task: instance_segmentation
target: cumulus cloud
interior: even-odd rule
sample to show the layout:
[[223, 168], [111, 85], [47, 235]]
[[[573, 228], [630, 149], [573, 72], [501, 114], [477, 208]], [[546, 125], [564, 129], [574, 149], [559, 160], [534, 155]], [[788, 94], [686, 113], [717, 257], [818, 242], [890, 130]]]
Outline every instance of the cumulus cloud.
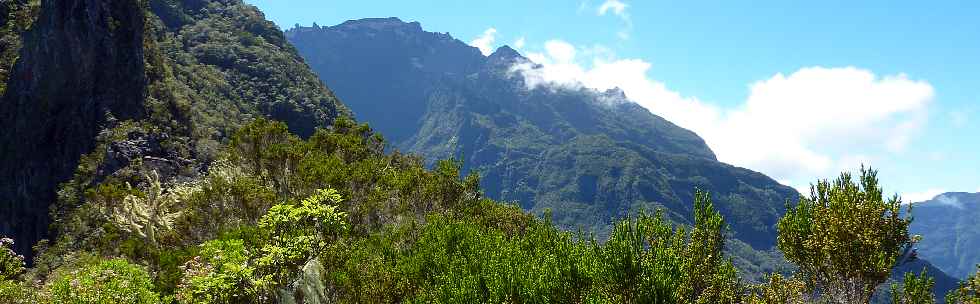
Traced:
[[479, 36], [470, 42], [469, 44], [477, 48], [485, 55], [490, 55], [494, 51], [493, 44], [495, 42], [497, 31], [495, 28], [492, 27], [487, 29]]
[[516, 66], [514, 70], [524, 74], [529, 87], [543, 85], [572, 87], [581, 86], [602, 90], [618, 87], [623, 89], [628, 98], [655, 113], [702, 136], [722, 161], [760, 171], [791, 186], [803, 188], [817, 178], [833, 178], [842, 170], [854, 170], [862, 164], [873, 165], [876, 160], [891, 153], [901, 153], [927, 122], [926, 109], [934, 95], [932, 86], [924, 81], [914, 80], [903, 74], [879, 76], [868, 70], [852, 67], [805, 67], [788, 74], [779, 73], [749, 85], [749, 97], [734, 107], [723, 108], [671, 90], [663, 83], [649, 77], [651, 63], [638, 59], [619, 59], [602, 47], [580, 48], [560, 40], [552, 40], [545, 43], [543, 53], [528, 53], [528, 58], [541, 65], [537, 68], [530, 65]]

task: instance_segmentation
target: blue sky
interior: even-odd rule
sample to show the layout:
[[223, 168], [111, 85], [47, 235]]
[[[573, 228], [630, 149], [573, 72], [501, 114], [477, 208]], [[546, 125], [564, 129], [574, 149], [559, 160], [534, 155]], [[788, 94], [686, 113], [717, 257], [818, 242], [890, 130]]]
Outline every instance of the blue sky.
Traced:
[[426, 31], [447, 32], [465, 42], [492, 48], [507, 44], [548, 68], [537, 77], [546, 85], [582, 85], [599, 89], [618, 86], [630, 97], [653, 112], [701, 134], [724, 161], [754, 169], [800, 189], [817, 178], [830, 178], [843, 169], [855, 170], [862, 162], [878, 168], [886, 189], [916, 200], [945, 191], [980, 192], [980, 76], [980, 1], [752, 1], [752, 5], [730, 1], [685, 1], [681, 2], [610, 0], [576, 1], [389, 1], [245, 0], [263, 10], [269, 18], [285, 29], [297, 24], [329, 26], [351, 19], [395, 16], [407, 21], [420, 21]]

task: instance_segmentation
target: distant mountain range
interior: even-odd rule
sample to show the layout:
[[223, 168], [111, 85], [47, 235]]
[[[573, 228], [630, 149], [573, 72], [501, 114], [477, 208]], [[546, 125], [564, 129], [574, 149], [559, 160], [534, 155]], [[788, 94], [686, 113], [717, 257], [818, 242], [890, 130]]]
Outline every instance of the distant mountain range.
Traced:
[[[540, 214], [550, 209], [555, 223], [566, 229], [597, 233], [600, 237], [608, 233], [614, 220], [645, 210], [663, 209], [676, 222], [689, 223], [695, 187], [709, 191], [731, 227], [734, 237], [751, 246], [732, 245], [742, 251], [752, 248], [766, 252], [773, 247], [776, 234], [775, 225], [787, 201], [796, 201], [799, 193], [760, 173], [722, 163], [699, 136], [674, 124], [627, 100], [619, 89], [602, 92], [589, 89], [548, 86], [528, 87], [522, 74], [511, 69], [517, 64], [535, 65], [510, 47], [503, 46], [489, 56], [447, 34], [426, 32], [418, 22], [407, 23], [396, 18], [352, 20], [333, 27], [296, 27], [285, 34], [324, 82], [329, 84], [360, 121], [368, 122], [400, 150], [423, 155], [430, 160], [454, 157], [462, 161], [465, 170], [478, 170], [487, 195], [496, 199], [519, 202], [524, 208]], [[760, 258], [744, 259], [745, 267], [772, 272], [772, 257], [764, 252]]]
[[914, 220], [910, 228], [912, 233], [922, 235], [923, 239], [918, 246], [920, 256], [930, 261], [937, 267], [957, 278], [963, 279], [977, 271], [977, 264], [980, 264], [980, 193], [970, 193], [955, 192], [942, 194], [928, 201], [913, 204], [913, 211]]
[[674, 219], [687, 223], [695, 187], [710, 191], [732, 227], [735, 237], [759, 249], [771, 248], [775, 240], [774, 225], [788, 201], [796, 200], [797, 192], [757, 172], [721, 163], [700, 137], [627, 100], [620, 90], [600, 92], [589, 89], [551, 86], [528, 87], [522, 74], [511, 70], [516, 63], [534, 64], [509, 47], [502, 47], [489, 56], [447, 34], [425, 32], [417, 22], [407, 23], [396, 18], [355, 20], [331, 27], [299, 27], [285, 33], [309, 64], [362, 121], [370, 123], [401, 150], [423, 154], [429, 159], [456, 157], [463, 161], [464, 169], [480, 171], [487, 195], [502, 200], [519, 202], [525, 208], [539, 213], [551, 209], [556, 223], [570, 229], [583, 229], [603, 234], [609, 231], [611, 220], [642, 210], [666, 209]]

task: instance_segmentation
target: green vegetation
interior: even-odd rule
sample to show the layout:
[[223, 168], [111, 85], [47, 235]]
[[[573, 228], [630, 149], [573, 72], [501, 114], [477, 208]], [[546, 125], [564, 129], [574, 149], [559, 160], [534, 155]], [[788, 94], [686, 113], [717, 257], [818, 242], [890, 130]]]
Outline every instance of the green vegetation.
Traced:
[[5, 94], [7, 84], [13, 65], [16, 61], [22, 43], [21, 38], [21, 34], [30, 28], [37, 16], [40, 6], [40, 0], [11, 0], [0, 2], [0, 98]]
[[892, 301], [893, 304], [931, 304], [935, 303], [935, 296], [933, 290], [935, 283], [934, 279], [926, 275], [924, 269], [918, 276], [910, 272], [905, 274], [903, 283], [900, 289], [898, 284], [891, 285]]
[[797, 192], [759, 173], [718, 162], [713, 152], [697, 134], [674, 124], [627, 100], [620, 89], [598, 92], [588, 89], [541, 86], [531, 88], [511, 67], [526, 60], [515, 51], [502, 48], [488, 58], [474, 48], [443, 33], [426, 32], [419, 23], [390, 18], [375, 18], [349, 21], [333, 27], [297, 27], [285, 34], [319, 75], [361, 119], [386, 136], [395, 148], [434, 160], [457, 157], [465, 172], [479, 172], [484, 193], [492, 199], [520, 202], [521, 206], [539, 216], [550, 209], [554, 223], [565, 230], [593, 232], [602, 240], [609, 236], [619, 220], [643, 210], [664, 210], [664, 216], [676, 223], [693, 224], [693, 189], [699, 188], [711, 194], [717, 209], [730, 225], [730, 245], [738, 248], [736, 261], [754, 272], [772, 271], [781, 266], [756, 264], [775, 260], [762, 256], [775, 251], [776, 222], [784, 210], [785, 200], [797, 200]]
[[[350, 302], [587, 302], [738, 303], [745, 292], [732, 263], [723, 257], [725, 224], [706, 193], [698, 193], [694, 203], [696, 224], [691, 228], [675, 227], [659, 213], [621, 222], [605, 244], [557, 230], [549, 221], [538, 220], [517, 208], [482, 198], [475, 175], [460, 177], [458, 162], [443, 161], [431, 171], [424, 168], [420, 159], [396, 153], [384, 155], [384, 141], [362, 125], [339, 119], [331, 131], [319, 130], [306, 141], [291, 135], [283, 124], [260, 119], [240, 129], [211, 170], [198, 180], [164, 183], [151, 171], [134, 187], [111, 180], [87, 190], [86, 202], [69, 216], [72, 229], [67, 229], [56, 244], [44, 251], [29, 276], [46, 280], [37, 296], [58, 301], [66, 277], [91, 277], [90, 288], [108, 290], [101, 297], [123, 292], [135, 298], [118, 299], [126, 303], [142, 303], [158, 296], [186, 303], [276, 302], [282, 299], [284, 291], [300, 283], [298, 274], [308, 267], [324, 267], [321, 284], [332, 286], [333, 293], [324, 296]], [[115, 268], [135, 281], [123, 284], [105, 274]], [[90, 255], [118, 257], [107, 261], [81, 263]], [[135, 266], [131, 262], [143, 264], [155, 274], [152, 278]]]
[[945, 299], [945, 303], [952, 304], [976, 304], [980, 303], [980, 266], [978, 264], [976, 273], [970, 276], [960, 284], [958, 288], [946, 295]]
[[82, 260], [88, 260], [55, 272], [42, 292], [44, 302], [61, 303], [161, 303], [161, 298], [153, 290], [153, 285], [149, 274], [141, 266], [135, 265], [122, 258], [103, 260], [87, 257]]
[[877, 171], [862, 169], [859, 181], [855, 182], [849, 173], [845, 173], [832, 183], [824, 180], [812, 187], [810, 198], [805, 197], [779, 221], [778, 246], [788, 260], [799, 266], [802, 279], [817, 293], [835, 303], [865, 303], [869, 302], [877, 286], [885, 282], [901, 256], [913, 244], [907, 228], [912, 218], [905, 218], [900, 215], [901, 201], [897, 196], [889, 199], [884, 198], [882, 189], [878, 184]]
[[[845, 174], [833, 184], [821, 181], [812, 197], [802, 199], [780, 222], [780, 246], [791, 261], [799, 261], [800, 272], [788, 278], [773, 273], [765, 284], [753, 285], [741, 280], [732, 262], [723, 252], [727, 227], [708, 194], [695, 190], [692, 227], [676, 226], [659, 211], [651, 215], [642, 212], [617, 224], [604, 243], [588, 236], [560, 231], [547, 215], [539, 220], [516, 207], [483, 198], [476, 175], [460, 176], [458, 162], [444, 161], [427, 170], [419, 158], [398, 153], [384, 154], [384, 141], [367, 127], [342, 118], [329, 130], [318, 130], [307, 140], [291, 135], [283, 123], [258, 119], [239, 130], [207, 173], [194, 180], [162, 181], [149, 171], [133, 187], [110, 180], [86, 190], [85, 203], [70, 215], [73, 227], [39, 257], [39, 264], [24, 273], [21, 262], [7, 249], [0, 292], [42, 302], [111, 300], [122, 303], [265, 303], [324, 300], [346, 303], [450, 303], [455, 302], [502, 303], [868, 303], [870, 293], [840, 299], [839, 282], [861, 282], [860, 288], [875, 288], [895, 263], [898, 256], [812, 248], [809, 256], [796, 249], [813, 243], [832, 244], [838, 241], [819, 232], [856, 224], [838, 216], [855, 213], [872, 222], [850, 227], [868, 235], [891, 235], [893, 243], [869, 237], [862, 246], [908, 243], [907, 219], [891, 216], [898, 200], [882, 200], [874, 171], [862, 171], [860, 186]], [[892, 295], [896, 303], [917, 303], [932, 298], [930, 277], [909, 275], [900, 291], [895, 285]], [[815, 260], [838, 261], [844, 257], [866, 260], [823, 265], [802, 263]], [[76, 287], [85, 292], [67, 293], [66, 286]]]
[[[516, 205], [486, 198], [479, 175], [460, 160], [425, 161], [421, 157], [386, 151], [386, 141], [366, 125], [355, 123], [331, 93], [311, 75], [277, 29], [255, 9], [238, 1], [120, 1], [111, 6], [65, 0], [44, 2], [69, 13], [64, 17], [99, 16], [100, 20], [69, 20], [63, 28], [41, 21], [26, 43], [53, 43], [40, 54], [28, 53], [15, 66], [39, 69], [38, 79], [12, 79], [13, 87], [33, 90], [21, 80], [45, 85], [0, 108], [6, 129], [25, 131], [0, 133], [0, 163], [11, 172], [44, 172], [29, 180], [0, 177], [0, 203], [16, 212], [2, 213], [4, 230], [12, 217], [38, 215], [57, 185], [57, 204], [51, 207], [55, 240], [36, 242], [37, 255], [28, 269], [8, 238], [0, 238], [0, 303], [261, 303], [296, 302], [391, 303], [867, 303], [871, 293], [900, 261], [909, 240], [908, 219], [898, 216], [898, 199], [884, 200], [873, 171], [863, 171], [859, 185], [844, 174], [836, 183], [819, 182], [812, 197], [801, 199], [779, 223], [779, 247], [800, 271], [791, 276], [770, 274], [765, 284], [755, 285], [739, 277], [735, 264], [773, 260], [748, 246], [768, 244], [780, 211], [772, 205], [788, 192], [761, 175], [717, 163], [696, 136], [627, 108], [633, 115], [604, 110], [599, 114], [642, 121], [664, 132], [640, 136], [652, 142], [671, 137], [660, 146], [629, 138], [623, 126], [602, 126], [613, 135], [589, 132], [590, 121], [570, 118], [550, 129], [510, 112], [503, 116], [477, 115], [474, 120], [445, 120], [454, 123], [474, 123], [525, 136], [493, 137], [476, 158], [491, 159], [500, 153], [538, 153], [547, 159], [536, 168], [529, 158], [512, 158], [495, 166], [526, 172], [517, 177], [498, 173], [488, 191], [514, 198], [540, 195], [544, 204], [533, 207], [540, 218]], [[99, 75], [122, 81], [118, 75], [137, 80], [119, 85], [120, 96], [85, 96], [93, 88], [58, 85], [87, 75], [61, 73], [45, 56], [78, 56], [81, 66], [107, 60]], [[907, 302], [927, 301], [932, 280], [922, 275], [908, 278], [892, 299]], [[611, 216], [623, 216], [597, 235], [561, 231], [582, 216]], [[586, 93], [567, 92], [536, 109], [569, 117], [587, 117], [563, 100]], [[977, 280], [972, 278], [950, 296], [951, 302], [976, 303]], [[78, 42], [86, 45], [61, 45], [74, 30], [109, 39]], [[452, 133], [459, 130], [429, 125], [435, 132], [470, 143], [481, 134]], [[548, 209], [547, 202], [581, 202], [581, 210]], [[76, 49], [118, 51], [118, 56], [93, 55], [66, 53]], [[27, 140], [47, 131], [59, 134], [50, 142]], [[556, 133], [549, 144], [533, 143], [531, 136]], [[453, 151], [433, 139], [419, 143], [439, 151]], [[47, 108], [57, 109], [71, 119], [48, 115]], [[27, 220], [30, 229], [47, 225]], [[614, 157], [586, 162], [600, 154]], [[608, 219], [591, 218], [584, 222], [594, 224]], [[447, 90], [435, 95], [449, 101]], [[723, 216], [733, 216], [731, 229]], [[731, 251], [751, 254], [729, 257]], [[13, 104], [45, 107], [5, 107]], [[730, 241], [732, 233], [745, 239]]]
[[916, 220], [910, 227], [911, 233], [923, 235], [923, 239], [919, 246], [919, 253], [921, 257], [928, 260], [947, 273], [959, 279], [963, 279], [976, 272], [976, 265], [980, 260], [980, 240], [980, 211], [980, 193], [943, 193], [928, 201], [915, 203], [915, 214]]

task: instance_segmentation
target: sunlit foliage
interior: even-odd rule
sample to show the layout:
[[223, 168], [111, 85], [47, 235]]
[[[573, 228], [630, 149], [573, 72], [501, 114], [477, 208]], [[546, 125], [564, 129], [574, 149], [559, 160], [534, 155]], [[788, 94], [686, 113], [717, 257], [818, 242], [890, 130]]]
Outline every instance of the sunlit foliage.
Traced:
[[862, 168], [859, 178], [856, 182], [849, 173], [844, 173], [833, 182], [823, 180], [813, 186], [809, 197], [803, 197], [795, 207], [791, 208], [779, 222], [778, 247], [788, 260], [799, 266], [801, 277], [819, 298], [834, 303], [868, 303], [876, 287], [886, 281], [900, 257], [911, 244], [908, 228], [911, 219], [900, 214], [902, 203], [898, 196], [886, 199], [878, 182], [876, 171]]

